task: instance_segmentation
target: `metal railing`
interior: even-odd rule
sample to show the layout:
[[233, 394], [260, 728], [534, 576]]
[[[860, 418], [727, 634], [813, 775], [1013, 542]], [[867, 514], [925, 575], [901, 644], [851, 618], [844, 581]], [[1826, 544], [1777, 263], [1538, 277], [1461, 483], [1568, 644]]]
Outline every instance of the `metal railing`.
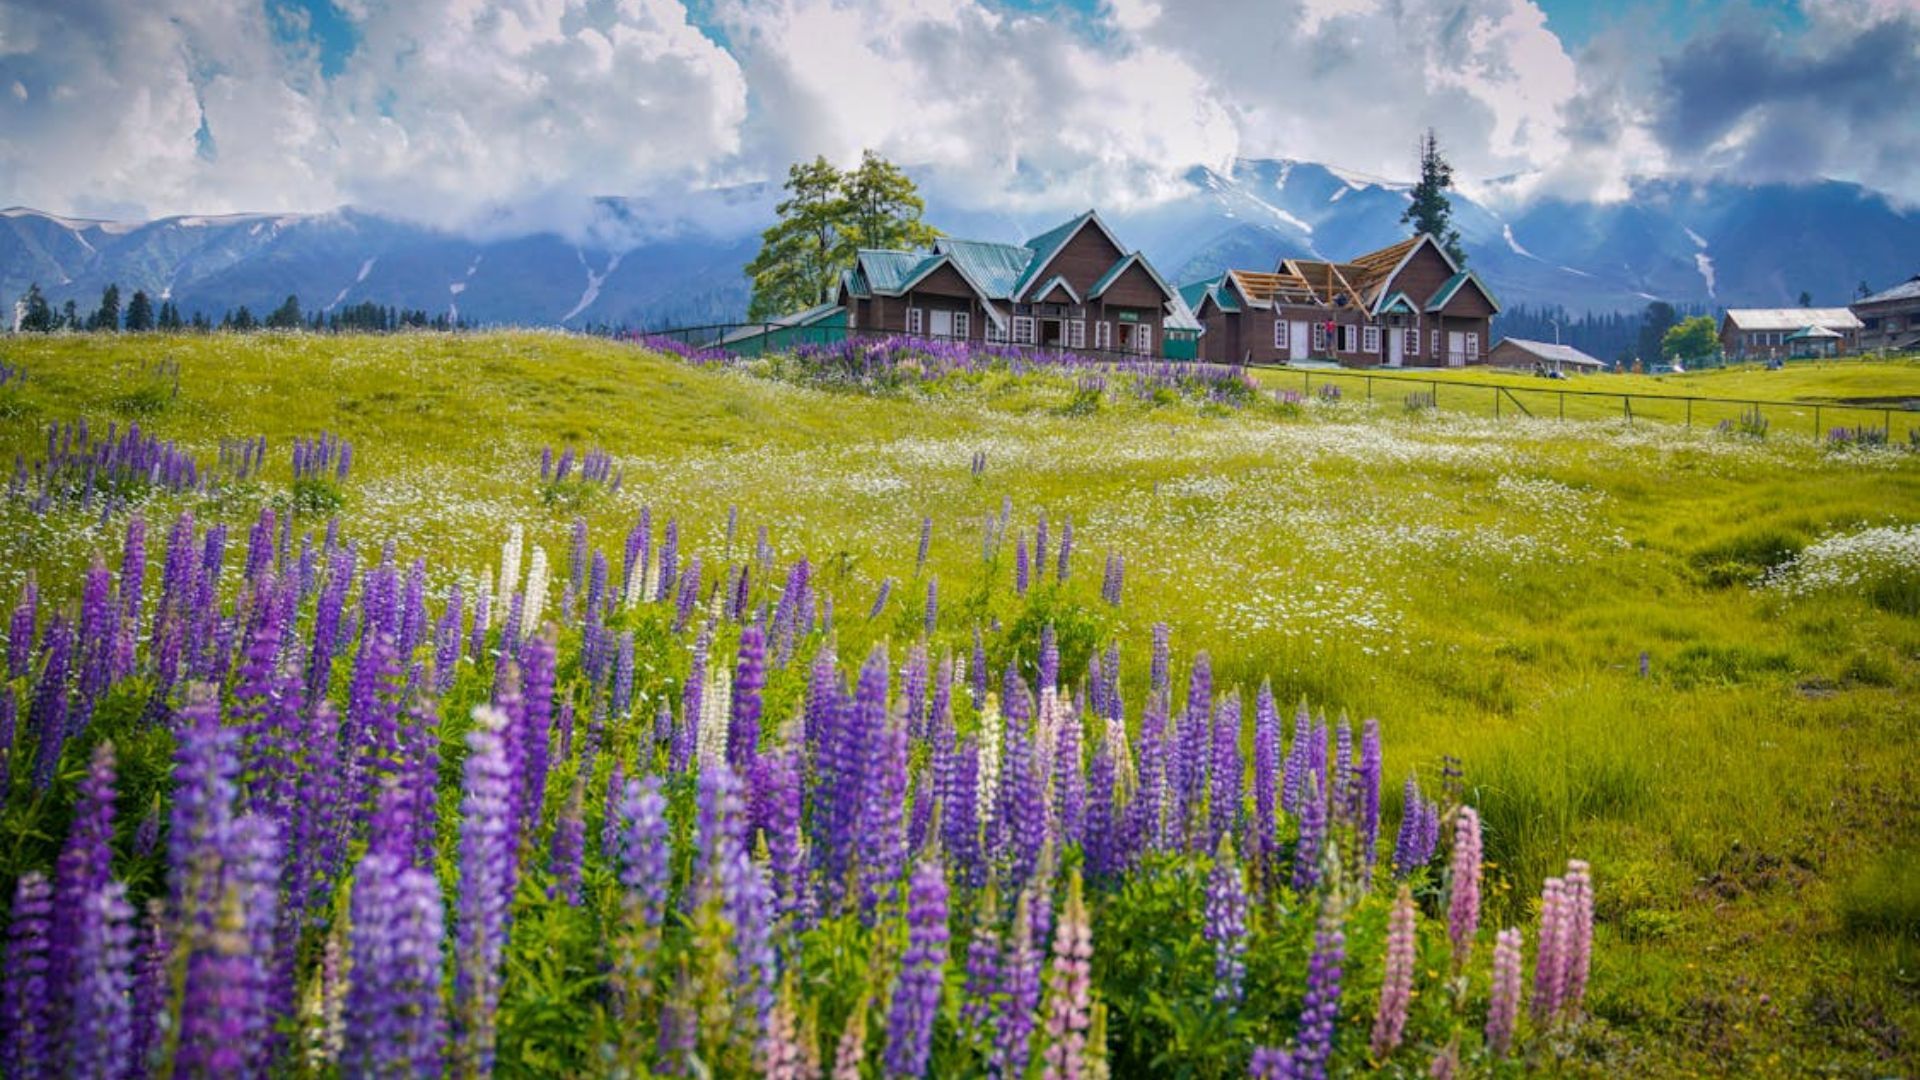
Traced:
[[1373, 402], [1384, 392], [1406, 394], [1408, 406], [1486, 411], [1497, 418], [1511, 412], [1530, 417], [1589, 419], [1621, 418], [1632, 424], [1642, 421], [1696, 424], [1780, 423], [1780, 430], [1806, 431], [1816, 440], [1830, 438], [1838, 429], [1825, 426], [1836, 421], [1848, 432], [1866, 428], [1870, 420], [1885, 439], [1892, 439], [1895, 413], [1912, 414], [1915, 428], [1920, 428], [1920, 400], [1897, 407], [1888, 403], [1852, 404], [1841, 402], [1791, 401], [1544, 387], [1528, 387], [1499, 383], [1323, 368], [1291, 368], [1283, 365], [1251, 364], [1253, 370], [1300, 374], [1302, 396], [1313, 394], [1317, 385], [1351, 386], [1355, 381], [1364, 383], [1365, 399]]

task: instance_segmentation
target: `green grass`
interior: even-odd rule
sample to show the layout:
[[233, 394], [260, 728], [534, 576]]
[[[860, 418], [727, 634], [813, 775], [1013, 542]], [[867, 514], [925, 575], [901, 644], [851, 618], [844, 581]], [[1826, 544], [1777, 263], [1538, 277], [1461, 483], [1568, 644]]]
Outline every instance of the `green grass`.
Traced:
[[[1532, 926], [1528, 898], [1572, 856], [1592, 861], [1600, 900], [1593, 1026], [1569, 1068], [1586, 1073], [1920, 1073], [1914, 902], [1920, 625], [1907, 601], [1916, 571], [1903, 563], [1865, 585], [1790, 591], [1761, 583], [1825, 537], [1920, 522], [1920, 457], [1903, 451], [1825, 450], [1786, 412], [1765, 441], [1660, 423], [1629, 426], [1598, 406], [1591, 422], [1492, 416], [1484, 391], [1452, 389], [1440, 372], [1440, 413], [1406, 417], [1394, 385], [1372, 407], [1350, 379], [1343, 403], [1233, 410], [1119, 397], [1091, 402], [1070, 380], [988, 375], [869, 397], [699, 369], [603, 341], [537, 333], [467, 336], [58, 337], [0, 345], [31, 377], [0, 390], [0, 459], [40, 453], [50, 421], [130, 422], [212, 457], [220, 437], [267, 435], [274, 456], [264, 479], [226, 487], [212, 500], [157, 499], [152, 515], [184, 506], [238, 523], [274, 499], [317, 528], [336, 507], [351, 535], [426, 556], [437, 574], [481, 574], [516, 521], [564, 567], [570, 520], [584, 516], [603, 547], [623, 534], [642, 504], [681, 520], [683, 550], [722, 551], [728, 507], [740, 508], [736, 561], [763, 524], [781, 558], [811, 554], [839, 608], [843, 657], [915, 624], [925, 583], [912, 583], [920, 519], [935, 521], [929, 572], [943, 581], [943, 642], [970, 642], [970, 618], [1001, 619], [1012, 637], [1039, 632], [1030, 607], [1013, 605], [1006, 547], [981, 593], [983, 522], [1010, 499], [1015, 523], [1072, 518], [1079, 561], [1055, 613], [1079, 641], [1122, 641], [1129, 701], [1140, 700], [1152, 624], [1169, 623], [1177, 656], [1208, 649], [1220, 687], [1271, 678], [1281, 699], [1383, 721], [1391, 819], [1408, 770], [1434, 788], [1442, 755], [1456, 755], [1486, 822], [1494, 922]], [[1920, 365], [1822, 364], [1674, 377], [1589, 377], [1562, 384], [1504, 376], [1532, 393], [1561, 387], [1802, 399], [1896, 395], [1920, 391]], [[28, 573], [64, 596], [93, 554], [114, 552], [118, 533], [71, 511], [40, 518], [0, 500], [0, 597], [11, 597]], [[554, 492], [539, 481], [541, 446], [606, 447], [626, 474], [622, 489]], [[294, 488], [286, 466], [289, 442], [327, 429], [354, 443], [353, 475], [336, 489]], [[1097, 603], [1102, 553], [1127, 557], [1125, 604], [1115, 612]], [[864, 621], [880, 581], [895, 577], [894, 614]], [[161, 360], [178, 364], [178, 387], [153, 373]]]

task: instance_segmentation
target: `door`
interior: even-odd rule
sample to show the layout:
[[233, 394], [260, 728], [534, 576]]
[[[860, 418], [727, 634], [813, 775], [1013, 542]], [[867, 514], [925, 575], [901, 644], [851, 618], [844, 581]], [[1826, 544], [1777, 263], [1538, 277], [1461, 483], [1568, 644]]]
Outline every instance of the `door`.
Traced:
[[930, 335], [936, 339], [946, 339], [954, 336], [953, 313], [949, 311], [936, 309], [930, 312]]
[[1449, 352], [1446, 360], [1447, 366], [1463, 366], [1465, 358], [1465, 332], [1448, 332], [1448, 346]]
[[1289, 359], [1296, 361], [1307, 359], [1310, 333], [1308, 321], [1291, 321], [1289, 331]]
[[1400, 327], [1390, 327], [1385, 330], [1389, 344], [1389, 350], [1388, 365], [1394, 367], [1402, 366], [1405, 333]]

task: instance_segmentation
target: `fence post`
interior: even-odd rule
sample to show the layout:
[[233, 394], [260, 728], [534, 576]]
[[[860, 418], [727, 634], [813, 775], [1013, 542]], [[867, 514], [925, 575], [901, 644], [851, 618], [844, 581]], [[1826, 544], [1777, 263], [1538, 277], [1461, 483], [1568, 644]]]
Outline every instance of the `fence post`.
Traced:
[[1559, 401], [1559, 419], [1564, 421], [1565, 417], [1565, 410], [1566, 392], [1563, 390], [1558, 393]]
[[1814, 407], [1813, 420], [1813, 437], [1816, 442], [1820, 441], [1821, 431], [1821, 408], [1817, 403]]
[[1688, 398], [1686, 402], [1686, 427], [1691, 428], [1693, 405], [1693, 398]]
[[1501, 399], [1500, 392], [1497, 388], [1494, 393], [1495, 413], [1496, 420], [1501, 417]]
[[[1373, 391], [1374, 377], [1369, 374], [1366, 378], [1367, 399], [1370, 404], [1373, 400]], [[1890, 419], [1889, 421], [1889, 429], [1890, 427]]]

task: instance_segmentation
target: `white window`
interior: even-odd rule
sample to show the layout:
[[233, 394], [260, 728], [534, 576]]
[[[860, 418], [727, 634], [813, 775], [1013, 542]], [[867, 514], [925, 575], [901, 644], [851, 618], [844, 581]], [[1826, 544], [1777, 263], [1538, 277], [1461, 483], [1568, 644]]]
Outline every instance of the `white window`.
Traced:
[[955, 338], [966, 340], [970, 335], [970, 313], [964, 312], [957, 312], [953, 314], [952, 325], [952, 333]]
[[1353, 324], [1345, 324], [1341, 327], [1342, 341], [1342, 351], [1350, 353], [1357, 352], [1359, 344], [1359, 327]]
[[990, 343], [1005, 343], [1007, 339], [1007, 332], [1005, 326], [989, 317], [984, 329], [985, 340]]
[[1476, 333], [1468, 333], [1466, 336], [1466, 353], [1467, 357], [1470, 361], [1476, 359], [1479, 354], [1479, 335]]
[[1288, 335], [1289, 323], [1283, 318], [1277, 318], [1274, 324], [1273, 337], [1273, 345], [1276, 350], [1286, 350], [1289, 344]]
[[1153, 328], [1149, 325], [1140, 324], [1134, 326], [1134, 347], [1136, 352], [1146, 356], [1152, 353]]
[[1441, 332], [1438, 328], [1431, 331], [1431, 353], [1437, 361], [1441, 356], [1442, 347], [1441, 344]]
[[923, 334], [923, 310], [919, 308], [908, 308], [906, 315], [906, 334], [917, 336]]
[[1035, 326], [1034, 319], [1030, 316], [1015, 316], [1012, 321], [1013, 337], [1014, 344], [1033, 344], [1035, 340]]
[[1327, 329], [1325, 324], [1316, 322], [1312, 326], [1312, 349], [1316, 352], [1324, 352], [1327, 348]]
[[1066, 347], [1073, 349], [1085, 349], [1085, 341], [1086, 321], [1082, 319], [1067, 320]]
[[1112, 346], [1112, 322], [1105, 320], [1095, 322], [1095, 349], [1100, 350], [1110, 350]]
[[1414, 328], [1409, 328], [1404, 330], [1406, 349], [1409, 356], [1420, 356], [1420, 332]]
[[1380, 350], [1380, 329], [1375, 326], [1366, 326], [1363, 331], [1363, 351], [1372, 354], [1378, 354]]

